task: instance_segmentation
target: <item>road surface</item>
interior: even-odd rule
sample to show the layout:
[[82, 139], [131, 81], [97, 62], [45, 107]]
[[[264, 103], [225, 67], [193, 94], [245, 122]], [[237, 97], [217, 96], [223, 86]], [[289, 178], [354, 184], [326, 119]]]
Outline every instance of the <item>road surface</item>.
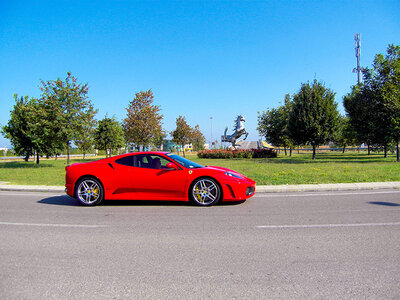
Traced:
[[220, 205], [212, 207], [195, 207], [180, 203], [123, 201], [109, 202], [97, 207], [81, 207], [76, 200], [66, 196], [41, 193], [0, 192], [0, 299], [311, 299], [400, 299], [400, 191], [394, 190], [373, 191], [270, 194], [260, 194], [241, 204]]

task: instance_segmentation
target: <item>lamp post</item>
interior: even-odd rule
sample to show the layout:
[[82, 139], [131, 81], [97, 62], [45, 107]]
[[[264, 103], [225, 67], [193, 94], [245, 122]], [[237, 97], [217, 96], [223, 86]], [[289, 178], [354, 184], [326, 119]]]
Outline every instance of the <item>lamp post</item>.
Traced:
[[211, 125], [211, 134], [210, 147], [210, 151], [212, 148], [212, 143], [213, 139], [212, 134], [212, 122], [213, 118], [211, 115], [210, 119]]

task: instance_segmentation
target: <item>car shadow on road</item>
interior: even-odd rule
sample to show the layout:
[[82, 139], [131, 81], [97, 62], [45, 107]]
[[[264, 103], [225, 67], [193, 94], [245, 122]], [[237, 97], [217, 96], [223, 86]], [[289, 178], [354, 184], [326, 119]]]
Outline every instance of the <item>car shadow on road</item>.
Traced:
[[54, 196], [42, 199], [43, 200], [38, 201], [38, 203], [43, 204], [55, 205], [70, 206], [81, 206], [81, 205], [78, 200], [66, 195], [61, 195], [63, 196]]
[[[104, 200], [100, 206], [104, 206], [108, 207], [113, 206], [178, 206], [195, 207], [199, 207], [188, 202], [178, 201], [166, 201], [144, 200]], [[53, 205], [68, 206], [78, 206], [85, 207], [76, 199], [66, 195], [60, 196], [54, 196], [43, 199], [37, 202], [43, 204]], [[226, 206], [237, 205], [242, 203], [246, 201], [237, 201], [233, 202], [227, 202], [221, 203], [218, 205]]]
[[400, 206], [400, 204], [396, 203], [388, 202], [383, 202], [376, 201], [372, 202], [367, 202], [370, 204], [378, 205], [389, 206]]

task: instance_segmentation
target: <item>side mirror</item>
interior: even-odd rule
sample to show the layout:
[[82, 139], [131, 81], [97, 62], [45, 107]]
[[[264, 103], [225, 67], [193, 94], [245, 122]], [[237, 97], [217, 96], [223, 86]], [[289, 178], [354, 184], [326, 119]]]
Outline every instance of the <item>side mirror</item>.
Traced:
[[173, 163], [169, 162], [171, 163], [167, 163], [166, 167], [171, 170], [178, 170], [179, 169], [177, 165]]

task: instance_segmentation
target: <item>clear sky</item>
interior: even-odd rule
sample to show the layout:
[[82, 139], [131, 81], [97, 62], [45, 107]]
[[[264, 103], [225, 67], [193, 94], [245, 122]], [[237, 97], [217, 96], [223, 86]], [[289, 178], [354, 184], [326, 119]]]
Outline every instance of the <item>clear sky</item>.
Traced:
[[[281, 105], [286, 93], [296, 93], [304, 81], [320, 80], [335, 92], [340, 111], [343, 113], [342, 98], [356, 82], [356, 75], [352, 71], [356, 64], [354, 45], [354, 33], [361, 33], [361, 66], [370, 66], [375, 54], [385, 52], [389, 43], [400, 45], [400, 1], [177, 1], [34, 1], [0, 0], [0, 125], [6, 125], [14, 102], [13, 93], [40, 98], [40, 80], [53, 80], [66, 77], [68, 70], [82, 83], [89, 83], [89, 96], [93, 104], [99, 111], [97, 117], [114, 116], [121, 122], [126, 116], [126, 108], [136, 92], [152, 89], [155, 96], [155, 103], [161, 107], [164, 118], [164, 129], [169, 132], [175, 129], [175, 120], [180, 115], [185, 116], [189, 125], [199, 125], [207, 140], [211, 137], [211, 116], [213, 140], [219, 139], [227, 125], [231, 134], [235, 117], [241, 113], [246, 119], [245, 127], [249, 133], [248, 140], [257, 140], [257, 112]], [[11, 146], [8, 141], [0, 136], [0, 147]]]

